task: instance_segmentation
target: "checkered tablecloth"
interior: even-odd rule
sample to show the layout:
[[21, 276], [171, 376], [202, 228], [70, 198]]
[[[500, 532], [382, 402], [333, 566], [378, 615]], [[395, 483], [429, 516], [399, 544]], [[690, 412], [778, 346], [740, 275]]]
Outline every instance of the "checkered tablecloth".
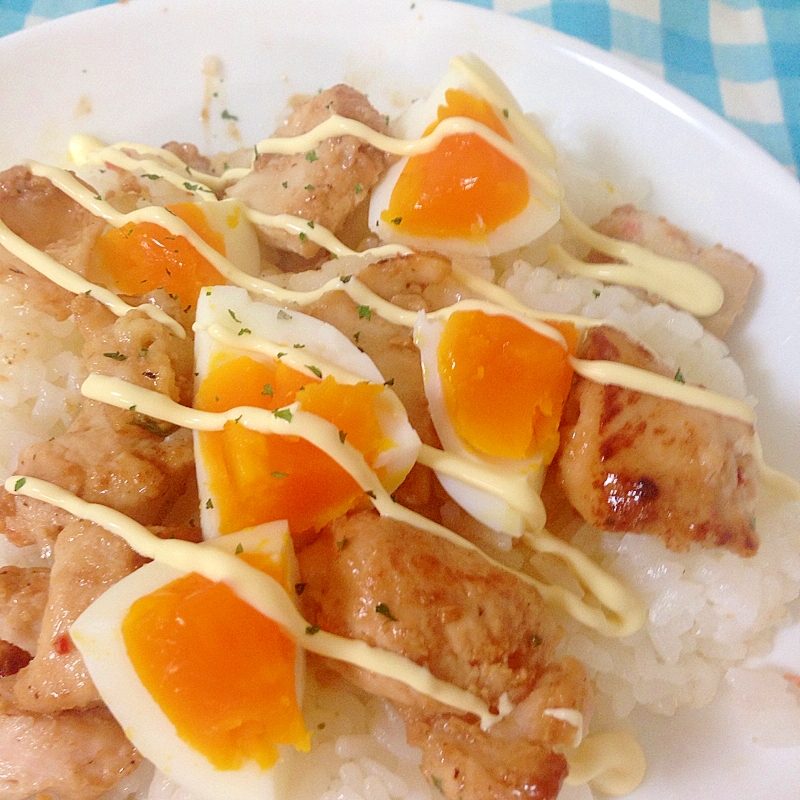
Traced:
[[[800, 161], [800, 0], [461, 0], [468, 3], [517, 16], [572, 35], [626, 58], [678, 87], [731, 121], [796, 174]], [[0, 36], [69, 13], [116, 1], [112, 0], [0, 0]], [[3, 82], [11, 76], [0, 76], [0, 92]]]

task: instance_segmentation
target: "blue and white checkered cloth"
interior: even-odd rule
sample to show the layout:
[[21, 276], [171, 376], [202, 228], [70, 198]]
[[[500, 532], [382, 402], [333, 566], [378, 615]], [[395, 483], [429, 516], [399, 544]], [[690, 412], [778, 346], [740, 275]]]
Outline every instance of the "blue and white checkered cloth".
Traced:
[[[800, 0], [461, 0], [466, 3], [521, 17], [579, 38], [634, 62], [690, 95], [732, 122], [796, 174], [800, 163]], [[0, 0], [0, 36], [58, 16], [109, 3], [115, 0]]]

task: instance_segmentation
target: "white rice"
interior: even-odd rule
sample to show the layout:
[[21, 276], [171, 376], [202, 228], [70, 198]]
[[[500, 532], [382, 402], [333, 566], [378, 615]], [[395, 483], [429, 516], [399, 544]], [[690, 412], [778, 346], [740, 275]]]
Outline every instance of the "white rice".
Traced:
[[[687, 554], [674, 554], [651, 536], [601, 534], [585, 525], [576, 535], [574, 542], [638, 591], [650, 607], [645, 629], [622, 641], [602, 638], [566, 619], [564, 651], [581, 659], [595, 682], [599, 719], [627, 716], [638, 705], [666, 715], [683, 706], [699, 707], [709, 702], [724, 680], [733, 690], [743, 721], [763, 744], [786, 746], [800, 744], [799, 695], [775, 672], [747, 670], [739, 666], [748, 656], [765, 654], [777, 627], [796, 618], [800, 588], [800, 503], [778, 502], [767, 494], [758, 507], [758, 531], [763, 543], [757, 556], [743, 560], [729, 553], [695, 549]], [[311, 676], [304, 709], [315, 743], [311, 754], [295, 758], [297, 778], [293, 800], [429, 800], [435, 793], [419, 773], [420, 752], [406, 744], [403, 723], [389, 704], [339, 684], [332, 688], [317, 685]], [[78, 356], [82, 342], [73, 321], [58, 322], [24, 304], [21, 293], [0, 285], [0, 466], [4, 477], [13, 472], [21, 448], [62, 432], [78, 407], [83, 369]], [[690, 382], [700, 382], [712, 389], [739, 398], [748, 398], [743, 376], [723, 343], [704, 331], [695, 318], [664, 305], [650, 306], [624, 288], [610, 287], [582, 278], [562, 278], [550, 269], [519, 261], [509, 265], [501, 281], [514, 295], [535, 308], [613, 320], [654, 349]], [[122, 800], [135, 793], [142, 800], [193, 800], [186, 792], [146, 764], [107, 794], [104, 800]], [[39, 555], [31, 549], [20, 551], [0, 540], [0, 563], [33, 563]], [[564, 788], [562, 798], [589, 800], [589, 788]], [[518, 552], [508, 552], [508, 559], [521, 559]], [[777, 718], [769, 706], [779, 706]]]
[[[800, 593], [800, 503], [778, 498], [763, 490], [756, 516], [761, 545], [756, 556], [744, 559], [724, 550], [705, 550], [695, 544], [689, 553], [672, 553], [655, 536], [604, 534], [585, 524], [576, 534], [572, 542], [637, 591], [650, 609], [643, 630], [623, 640], [604, 638], [566, 618], [564, 652], [580, 659], [595, 682], [600, 717], [625, 717], [638, 705], [660, 714], [673, 714], [680, 706], [701, 707], [710, 702], [729, 669], [747, 658], [768, 653], [777, 627], [797, 619]], [[653, 349], [675, 369], [679, 368], [687, 380], [740, 399], [748, 399], [743, 376], [724, 343], [705, 331], [693, 316], [662, 304], [650, 306], [625, 288], [608, 286], [583, 278], [559, 277], [554, 270], [517, 261], [501, 280], [516, 297], [537, 309], [612, 320]], [[795, 720], [786, 730], [800, 730], [800, 706], [792, 693], [782, 711]]]

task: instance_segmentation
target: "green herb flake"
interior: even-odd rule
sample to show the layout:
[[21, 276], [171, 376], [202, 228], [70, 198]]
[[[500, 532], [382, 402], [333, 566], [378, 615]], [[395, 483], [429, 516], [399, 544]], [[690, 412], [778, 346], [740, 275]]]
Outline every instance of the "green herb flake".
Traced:
[[395, 381], [396, 380], [392, 377], [384, 382], [384, 386], [390, 387], [394, 385]]
[[240, 543], [238, 543], [235, 549], [234, 553], [235, 555], [239, 555], [243, 553], [244, 551], [243, 545]]
[[233, 310], [229, 308], [228, 311], [229, 314], [234, 321], [241, 324], [241, 320], [237, 318], [236, 314]]
[[335, 543], [337, 544], [337, 549], [340, 551], [346, 546], [347, 542], [347, 538], [345, 537]]
[[507, 108], [503, 108], [502, 112], [504, 117], [507, 118], [509, 117], [509, 109]]
[[315, 187], [311, 184], [308, 184], [303, 188], [307, 191], [313, 191]]
[[386, 617], [391, 621], [397, 621], [395, 617], [392, 614], [387, 604], [383, 603], [378, 603], [375, 608], [376, 612]]
[[306, 153], [305, 157], [307, 161], [312, 162], [317, 161], [318, 157], [315, 150], [313, 150]]
[[302, 232], [300, 232], [299, 237], [300, 241], [304, 243], [305, 242], [307, 241], [308, 237], [306, 233]]
[[305, 631], [308, 636], [313, 635], [319, 632], [321, 628], [317, 625], [310, 625], [306, 627]]
[[314, 230], [315, 224], [313, 220], [309, 220], [307, 223], [308, 227]]
[[675, 381], [680, 383], [685, 384], [685, 378], [680, 368], [679, 367], [677, 371], [675, 374], [674, 379]]
[[355, 194], [359, 194], [363, 192], [363, 186], [359, 183], [357, 183], [354, 188]]
[[309, 369], [316, 377], [321, 378], [322, 378], [322, 373], [320, 369], [314, 365], [305, 365], [307, 369]]
[[118, 351], [113, 352], [107, 352], [102, 355], [113, 360], [119, 361], [123, 361], [127, 359], [127, 356]]
[[15, 482], [14, 487], [14, 491], [17, 492], [21, 490], [24, 486], [26, 482], [26, 478], [25, 477], [21, 477]]
[[289, 313], [282, 309], [279, 309], [277, 313], [277, 320], [291, 320], [292, 316]]
[[149, 351], [149, 347], [144, 347], [139, 349], [139, 355], [142, 359], [143, 358], [147, 355]]
[[371, 310], [370, 306], [366, 305], [358, 305], [358, 312], [359, 318], [364, 318], [368, 320], [371, 319]]
[[266, 396], [272, 397], [274, 394], [273, 386], [269, 383], [266, 383], [263, 387], [261, 395]]
[[289, 477], [289, 473], [278, 471], [274, 471], [270, 473], [272, 477], [277, 479], [281, 479]]
[[353, 338], [356, 343], [358, 343], [361, 333], [362, 332], [358, 331], [353, 334]]
[[294, 349], [304, 349], [306, 345], [302, 343], [294, 343], [293, 346]]
[[160, 178], [161, 176], [157, 174], [143, 174], [142, 177], [151, 180], [156, 180]]
[[206, 503], [205, 506], [206, 509], [211, 509], [214, 507], [213, 502], [211, 498], [209, 498]]
[[402, 222], [402, 218], [403, 217], [399, 216], [394, 218], [391, 221], [391, 223], [397, 226], [399, 226]]
[[283, 181], [282, 183], [282, 187], [284, 188], [288, 188], [288, 181]]
[[273, 412], [273, 416], [284, 420], [291, 423], [293, 417], [292, 412], [290, 408], [287, 407], [285, 408], [278, 409]]
[[238, 116], [232, 114], [226, 109], [222, 111], [221, 116], [222, 119], [234, 121], [238, 121]]
[[251, 334], [252, 330], [248, 328], [244, 327], [239, 330], [238, 335], [239, 336], [241, 336], [245, 334]]
[[342, 430], [339, 430], [338, 434], [339, 436], [340, 442], [343, 443], [345, 442], [347, 436], [347, 432]]
[[[435, 787], [440, 793], [444, 794], [443, 787], [442, 779], [434, 775], [430, 778]], [[412, 8], [413, 8], [415, 4], [412, 4]]]
[[378, 498], [373, 490], [368, 490], [364, 493], [372, 499], [375, 500]]
[[276, 355], [276, 359], [280, 359], [287, 355], [287, 352], [283, 351], [285, 352], [278, 352]]
[[593, 291], [593, 295], [596, 299], [597, 298], [599, 297], [601, 293], [600, 290], [594, 289]]
[[340, 277], [340, 281], [342, 284], [346, 284], [350, 282], [352, 275], [345, 275], [347, 276], [342, 276]]

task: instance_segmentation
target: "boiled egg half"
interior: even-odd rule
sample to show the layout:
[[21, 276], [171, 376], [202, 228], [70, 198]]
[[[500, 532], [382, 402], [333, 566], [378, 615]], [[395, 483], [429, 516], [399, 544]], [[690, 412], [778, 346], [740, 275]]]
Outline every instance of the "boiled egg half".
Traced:
[[[185, 236], [176, 236], [156, 222], [143, 219], [109, 229], [98, 237], [92, 253], [90, 279], [124, 295], [139, 295], [162, 289], [178, 300], [185, 311], [195, 309], [200, 289], [208, 285], [222, 285], [228, 283], [210, 259], [198, 252], [196, 243]], [[259, 246], [255, 229], [238, 200], [229, 199], [218, 201], [172, 203], [164, 208], [188, 225], [194, 235], [243, 272], [253, 275], [258, 273], [260, 266]]]
[[410, 140], [432, 135], [446, 119], [461, 118], [463, 130], [446, 135], [430, 152], [416, 152], [393, 165], [371, 196], [369, 221], [372, 229], [385, 241], [407, 245], [418, 250], [432, 250], [448, 254], [490, 256], [516, 249], [540, 237], [558, 222], [561, 192], [554, 170], [554, 153], [544, 136], [522, 112], [509, 90], [489, 67], [474, 55], [455, 58], [446, 74], [428, 98], [409, 107], [394, 125], [395, 134]]
[[[421, 354], [424, 386], [431, 417], [445, 452], [453, 453], [494, 473], [502, 486], [504, 476], [512, 493], [534, 492], [540, 488], [544, 470], [558, 450], [560, 417], [573, 377], [570, 355], [578, 338], [574, 326], [568, 323], [545, 324], [480, 301], [462, 301], [439, 312], [420, 318], [414, 329], [414, 337]], [[445, 489], [465, 510], [493, 529], [518, 537], [526, 523], [525, 515], [512, 496], [485, 491], [454, 476], [437, 473]]]
[[[415, 462], [421, 444], [403, 406], [369, 357], [333, 326], [301, 312], [251, 300], [245, 289], [226, 286], [205, 289], [201, 292], [195, 326], [196, 368], [196, 408], [220, 413], [240, 406], [264, 409], [287, 422], [284, 433], [262, 433], [232, 420], [220, 431], [196, 433], [195, 448], [204, 536], [211, 537], [268, 521], [286, 519], [294, 536], [314, 531], [359, 504], [371, 502], [357, 476], [366, 467], [389, 493], [399, 486]], [[325, 421], [325, 443], [312, 441], [304, 436], [306, 415]]]
[[250, 583], [271, 576], [290, 596], [294, 596], [295, 566], [292, 544], [286, 523], [273, 523], [200, 545], [185, 544], [189, 553], [203, 550], [207, 565], [209, 554], [221, 559], [218, 571], [224, 580], [212, 580], [192, 570], [191, 558], [183, 567], [154, 560], [106, 590], [73, 624], [70, 633], [103, 700], [137, 749], [167, 776], [196, 795], [211, 800], [246, 800], [288, 797], [285, 786], [293, 752], [308, 750], [311, 742], [300, 711], [304, 671], [303, 652], [281, 626], [244, 601], [224, 579], [225, 559], [242, 559], [253, 567]]

